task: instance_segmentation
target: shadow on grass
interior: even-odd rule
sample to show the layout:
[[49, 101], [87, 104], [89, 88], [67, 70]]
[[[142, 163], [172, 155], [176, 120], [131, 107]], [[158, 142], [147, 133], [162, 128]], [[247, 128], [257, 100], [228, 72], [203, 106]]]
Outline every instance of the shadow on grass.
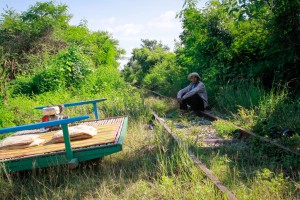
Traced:
[[77, 169], [70, 169], [66, 166], [48, 167], [50, 168], [37, 169], [33, 171], [26, 171], [10, 174], [8, 179], [3, 176], [0, 180], [0, 185], [5, 185], [4, 181], [7, 183], [6, 187], [2, 188], [0, 194], [5, 199], [17, 199], [26, 197], [31, 198], [43, 199], [48, 198], [65, 198], [80, 199], [86, 197], [87, 194], [92, 194], [96, 191], [101, 193], [101, 188], [105, 187], [115, 194], [118, 194], [125, 190], [127, 185], [142, 180], [151, 182], [157, 177], [159, 173], [158, 158], [161, 154], [161, 149], [157, 146], [146, 144], [140, 146], [138, 149], [128, 150], [100, 159], [81, 163]]

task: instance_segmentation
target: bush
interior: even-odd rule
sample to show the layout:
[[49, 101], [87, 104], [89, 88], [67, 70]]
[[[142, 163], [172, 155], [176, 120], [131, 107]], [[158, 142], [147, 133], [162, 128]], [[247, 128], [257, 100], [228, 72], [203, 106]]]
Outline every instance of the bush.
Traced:
[[64, 87], [65, 83], [64, 77], [60, 73], [56, 68], [52, 67], [38, 73], [33, 77], [31, 85], [31, 92], [35, 94], [39, 94], [50, 91], [54, 91], [62, 87]]
[[93, 94], [101, 93], [101, 92], [114, 90], [125, 87], [125, 82], [120, 77], [120, 71], [116, 68], [112, 66], [99, 66], [99, 67], [87, 76], [86, 81], [84, 85], [85, 90], [90, 92]]
[[182, 70], [182, 68], [178, 66], [175, 65], [175, 55], [172, 53], [167, 53], [163, 61], [158, 63], [152, 68], [148, 74], [146, 74], [142, 82], [143, 86], [144, 86], [148, 89], [157, 91], [158, 92], [166, 95], [170, 95], [174, 96], [178, 91], [181, 87], [182, 82], [186, 82], [181, 79], [187, 80], [185, 76], [181, 74]]
[[[92, 61], [85, 57], [85, 56], [82, 52], [81, 54], [80, 48], [73, 45], [74, 46], [71, 46], [67, 49], [60, 52], [58, 54], [56, 58], [53, 63], [55, 71], [61, 78], [61, 80], [65, 80], [65, 86], [68, 87], [72, 86], [74, 87], [78, 87], [82, 85], [85, 81], [88, 74], [92, 72], [91, 66], [92, 68]], [[54, 74], [50, 74], [55, 77], [56, 75]]]
[[58, 90], [58, 89], [71, 87], [76, 88], [80, 88], [84, 84], [87, 79], [88, 75], [92, 73], [92, 62], [82, 54], [79, 48], [74, 46], [72, 46], [67, 49], [59, 52], [48, 68], [41, 70], [34, 75], [26, 77], [22, 76], [18, 77], [14, 83], [13, 94], [25, 94], [29, 95], [36, 94], [40, 94], [46, 92]]
[[12, 95], [24, 94], [29, 95], [33, 94], [33, 90], [32, 83], [33, 76], [19, 76], [15, 79], [17, 80], [12, 81], [12, 85], [11, 92]]

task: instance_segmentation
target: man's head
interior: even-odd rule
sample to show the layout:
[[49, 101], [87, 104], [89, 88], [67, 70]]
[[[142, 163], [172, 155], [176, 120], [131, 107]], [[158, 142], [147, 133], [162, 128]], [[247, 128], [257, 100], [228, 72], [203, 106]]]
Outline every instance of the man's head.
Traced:
[[201, 79], [198, 73], [194, 72], [192, 73], [191, 73], [188, 75], [188, 79], [192, 82], [194, 83], [198, 83]]

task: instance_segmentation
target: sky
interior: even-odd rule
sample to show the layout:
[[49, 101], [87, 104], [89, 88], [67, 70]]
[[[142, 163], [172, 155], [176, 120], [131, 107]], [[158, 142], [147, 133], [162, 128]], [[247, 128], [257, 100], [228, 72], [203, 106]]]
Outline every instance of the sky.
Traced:
[[[133, 48], [137, 48], [140, 47], [141, 39], [155, 39], [170, 47], [172, 51], [174, 47], [174, 40], [179, 40], [178, 37], [182, 31], [181, 22], [176, 16], [182, 9], [184, 0], [83, 0], [61, 0], [54, 2], [66, 4], [69, 8], [69, 13], [73, 15], [73, 17], [70, 22], [71, 25], [78, 25], [82, 19], [87, 20], [89, 29], [96, 31], [100, 30], [110, 32], [113, 38], [118, 40], [120, 48], [126, 49], [126, 58], [130, 57]], [[12, 8], [18, 12], [26, 11], [30, 5], [34, 5], [36, 1], [34, 0], [0, 0], [0, 12], [2, 13], [5, 7]], [[127, 61], [126, 59], [119, 61], [122, 67]], [[200, 7], [203, 7], [204, 1], [200, 2]], [[39, 0], [43, 2], [46, 0]]]

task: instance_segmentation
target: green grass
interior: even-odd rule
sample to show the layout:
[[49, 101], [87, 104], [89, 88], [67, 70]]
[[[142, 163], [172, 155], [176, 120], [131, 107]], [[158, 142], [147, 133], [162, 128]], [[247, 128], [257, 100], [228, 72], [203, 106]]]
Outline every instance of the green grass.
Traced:
[[273, 138], [276, 133], [279, 133], [286, 129], [289, 129], [295, 132], [294, 136], [290, 138], [282, 137], [284, 138], [278, 138], [278, 142], [296, 150], [300, 150], [300, 143], [298, 143], [300, 134], [300, 101], [299, 97], [293, 97], [288, 91], [286, 87], [275, 86], [269, 92], [260, 87], [252, 83], [241, 83], [235, 86], [231, 85], [225, 86], [219, 90], [219, 93], [212, 94], [212, 98], [214, 103], [215, 108], [214, 113], [219, 115], [217, 111], [227, 114], [225, 117], [220, 115], [221, 118], [225, 118], [246, 129], [253, 130], [255, 133], [265, 137]]
[[[275, 147], [251, 139], [245, 143], [241, 143], [229, 145], [223, 145], [213, 148], [208, 147], [199, 142], [198, 133], [202, 131], [201, 126], [190, 125], [190, 120], [200, 120], [196, 117], [179, 117], [176, 101], [169, 99], [161, 99], [150, 97], [144, 93], [140, 94], [134, 89], [128, 89], [127, 91], [105, 92], [95, 95], [88, 94], [83, 92], [75, 94], [63, 92], [59, 92], [44, 94], [33, 97], [20, 96], [9, 99], [8, 106], [1, 109], [2, 114], [6, 114], [11, 117], [1, 118], [2, 123], [20, 124], [30, 122], [39, 119], [40, 113], [31, 109], [35, 106], [46, 105], [50, 98], [52, 103], [57, 103], [106, 97], [108, 101], [100, 105], [100, 113], [101, 117], [129, 114], [130, 119], [128, 131], [124, 142], [123, 151], [106, 157], [101, 161], [86, 162], [81, 164], [77, 169], [71, 170], [64, 166], [40, 169], [34, 171], [0, 175], [0, 195], [5, 199], [133, 199], [226, 199], [192, 162], [185, 152], [176, 145], [167, 135], [161, 126], [157, 125], [152, 131], [146, 125], [151, 118], [149, 107], [162, 116], [170, 117], [173, 121], [179, 121], [188, 128], [174, 131], [213, 172], [239, 199], [296, 199], [295, 195], [296, 189], [290, 181], [283, 177], [283, 173], [297, 179], [299, 168], [299, 159], [283, 152], [278, 152]], [[226, 138], [231, 138], [233, 129], [225, 122], [215, 122], [211, 127], [216, 129], [218, 134]], [[67, 115], [75, 116], [92, 112], [92, 106], [83, 106], [65, 111]], [[252, 116], [245, 112], [245, 117]], [[129, 91], [133, 95], [126, 95]], [[245, 118], [245, 122], [250, 121]], [[184, 131], [188, 129], [188, 134]]]
[[[290, 180], [283, 177], [283, 173], [299, 181], [299, 176], [297, 173], [300, 168], [298, 157], [281, 151], [275, 147], [260, 141], [249, 139], [245, 142], [234, 143], [230, 144], [221, 144], [218, 146], [213, 146], [200, 142], [201, 137], [203, 137], [201, 127], [193, 125], [191, 119], [187, 118], [178, 120], [187, 128], [181, 129], [177, 129], [169, 123], [173, 131], [199, 158], [218, 178], [226, 186], [240, 199], [295, 199], [296, 188]], [[236, 136], [233, 133], [236, 128], [224, 121], [217, 121], [210, 125], [217, 133], [218, 137], [229, 138], [233, 138]]]
[[145, 100], [145, 105], [149, 108], [157, 113], [157, 114], [162, 115], [166, 115], [166, 113], [170, 113], [176, 110], [177, 110], [177, 102], [172, 99], [166, 99], [164, 98], [162, 99], [154, 97], [147, 97]]
[[[65, 103], [96, 99], [103, 98], [107, 98], [107, 101], [98, 103], [99, 117], [106, 117], [120, 115], [129, 115], [132, 117], [137, 117], [144, 113], [144, 106], [143, 101], [139, 93], [133, 88], [122, 88], [112, 91], [107, 91], [94, 94], [85, 91], [75, 90], [60, 90], [52, 92], [49, 92], [33, 96], [19, 95], [9, 96], [6, 104], [0, 104], [0, 128], [31, 123], [40, 121], [42, 117], [42, 113], [41, 110], [35, 110], [33, 107], [45, 105], [53, 105]], [[63, 115], [72, 116], [76, 116], [89, 114], [92, 120], [94, 118], [92, 105], [82, 105], [84, 106], [69, 107], [64, 110]], [[127, 94], [131, 93], [131, 95]]]
[[231, 85], [229, 84], [222, 87], [221, 87], [217, 93], [212, 94], [212, 104], [220, 111], [224, 113], [235, 113], [238, 111], [239, 107], [243, 107], [248, 109], [252, 109], [259, 105], [260, 102], [262, 98], [266, 95], [266, 91], [260, 87], [252, 83], [246, 83], [242, 82], [235, 85]]
[[193, 151], [197, 153], [198, 156], [229, 189], [234, 192], [238, 198], [243, 199], [295, 199], [294, 195], [296, 191], [296, 189], [288, 179], [283, 177], [282, 165], [276, 159], [276, 157], [269, 157], [257, 151], [257, 149], [250, 147], [244, 144], [233, 144], [231, 145], [222, 146], [212, 149], [207, 149], [200, 146], [192, 146]]
[[233, 134], [237, 129], [236, 127], [227, 121], [223, 120], [219, 120], [212, 122], [213, 127], [216, 129], [217, 133], [218, 136], [224, 138], [229, 138], [233, 136]]
[[185, 153], [181, 150], [171, 141], [160, 127], [157, 128], [153, 131], [145, 130], [146, 119], [139, 119], [141, 120], [130, 121], [129, 126], [128, 133], [125, 140], [123, 151], [114, 155], [105, 157], [101, 162], [90, 162], [81, 164], [79, 168], [72, 170], [65, 167], [56, 167], [27, 172], [10, 174], [8, 175], [2, 174], [0, 177], [0, 194], [2, 198], [7, 199], [94, 199], [223, 199], [222, 195], [193, 164], [189, 159]]

